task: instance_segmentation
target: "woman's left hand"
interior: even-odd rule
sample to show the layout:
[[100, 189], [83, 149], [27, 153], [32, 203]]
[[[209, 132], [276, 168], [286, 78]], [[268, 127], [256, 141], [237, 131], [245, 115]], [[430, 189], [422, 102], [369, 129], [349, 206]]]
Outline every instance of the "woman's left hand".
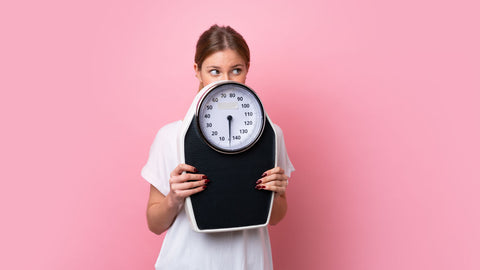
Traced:
[[274, 168], [269, 170], [265, 172], [262, 176], [256, 183], [256, 189], [269, 190], [275, 192], [275, 195], [284, 195], [288, 184], [288, 178], [283, 169], [279, 167]]

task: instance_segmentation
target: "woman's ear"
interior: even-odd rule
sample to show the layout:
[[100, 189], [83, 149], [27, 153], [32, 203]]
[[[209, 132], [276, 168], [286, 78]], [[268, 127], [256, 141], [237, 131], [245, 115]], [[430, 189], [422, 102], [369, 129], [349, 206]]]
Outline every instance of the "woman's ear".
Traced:
[[200, 74], [200, 69], [198, 65], [196, 64], [198, 63], [194, 63], [194, 67], [196, 79], [197, 78], [201, 83], [202, 81]]

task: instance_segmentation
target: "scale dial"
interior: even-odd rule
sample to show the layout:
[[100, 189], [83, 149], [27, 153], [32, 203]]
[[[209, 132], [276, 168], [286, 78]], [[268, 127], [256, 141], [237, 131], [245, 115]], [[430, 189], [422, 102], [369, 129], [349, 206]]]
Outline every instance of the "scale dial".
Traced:
[[265, 115], [263, 107], [258, 97], [253, 90], [242, 84], [230, 81], [222, 81], [211, 85], [200, 100], [198, 104], [196, 113], [197, 121], [201, 135], [208, 145], [217, 151], [229, 154], [239, 153], [248, 149], [256, 143], [262, 134], [265, 124]]

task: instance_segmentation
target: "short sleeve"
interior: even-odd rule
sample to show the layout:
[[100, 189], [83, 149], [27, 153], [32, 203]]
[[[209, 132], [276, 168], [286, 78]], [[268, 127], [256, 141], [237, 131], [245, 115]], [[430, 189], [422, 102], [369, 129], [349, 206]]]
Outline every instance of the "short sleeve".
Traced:
[[274, 124], [275, 131], [277, 138], [277, 166], [282, 167], [280, 168], [284, 169], [285, 173], [288, 177], [290, 177], [292, 172], [296, 170], [295, 169], [288, 156], [288, 155], [284, 139], [283, 133], [280, 127]]
[[176, 167], [178, 162], [176, 146], [177, 130], [182, 121], [178, 121], [162, 127], [158, 132], [150, 148], [149, 156], [147, 162], [141, 170], [141, 174], [144, 179], [160, 191], [162, 194], [166, 195], [170, 192], [169, 180], [169, 176], [172, 170]]

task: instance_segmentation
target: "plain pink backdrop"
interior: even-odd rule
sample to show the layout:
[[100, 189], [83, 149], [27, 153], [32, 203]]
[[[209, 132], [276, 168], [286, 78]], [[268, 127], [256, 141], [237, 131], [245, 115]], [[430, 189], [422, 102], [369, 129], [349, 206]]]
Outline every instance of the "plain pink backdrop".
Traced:
[[480, 269], [480, 142], [480, 52], [478, 5], [475, 1], [357, 1], [350, 0], [290, 1], [103, 1], [5, 1], [0, 4], [0, 54], [1, 192], [0, 269], [152, 269], [163, 238], [148, 232], [145, 219], [145, 208], [149, 186], [139, 175], [156, 131], [163, 125], [183, 117], [196, 92], [198, 85], [193, 72], [194, 45], [200, 33], [214, 23], [231, 25], [244, 35], [252, 50], [252, 63], [247, 83], [259, 93], [272, 120], [283, 128], [290, 157], [296, 168], [289, 187], [289, 212], [284, 222], [270, 229], [275, 269], [385, 270], [422, 269]]

